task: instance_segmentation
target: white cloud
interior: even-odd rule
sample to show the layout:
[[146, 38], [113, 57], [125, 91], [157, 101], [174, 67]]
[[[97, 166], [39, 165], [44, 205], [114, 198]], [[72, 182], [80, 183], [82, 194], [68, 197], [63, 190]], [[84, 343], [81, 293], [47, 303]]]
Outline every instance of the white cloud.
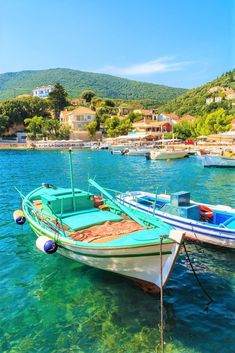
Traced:
[[122, 75], [126, 76], [137, 75], [144, 75], [156, 73], [160, 73], [174, 71], [178, 71], [182, 69], [189, 62], [175, 62], [173, 57], [163, 57], [158, 59], [157, 59], [146, 62], [145, 63], [137, 64], [125, 67], [109, 66], [108, 66], [95, 70], [96, 72], [100, 72], [115, 75]]

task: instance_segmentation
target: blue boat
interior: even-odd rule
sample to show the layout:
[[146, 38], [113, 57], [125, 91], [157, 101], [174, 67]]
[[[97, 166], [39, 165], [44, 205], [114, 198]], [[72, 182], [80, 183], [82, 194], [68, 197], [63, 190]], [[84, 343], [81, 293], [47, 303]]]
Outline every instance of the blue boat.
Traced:
[[205, 155], [202, 157], [202, 162], [205, 168], [206, 167], [210, 167], [225, 168], [235, 168], [235, 157], [229, 157], [213, 155]]
[[224, 205], [214, 205], [201, 203], [190, 200], [190, 193], [184, 191], [171, 194], [172, 195], [162, 194], [156, 195], [152, 193], [139, 191], [135, 191], [117, 195], [117, 196], [119, 202], [127, 206], [157, 217], [175, 228], [186, 232], [185, 237], [190, 240], [206, 243], [228, 248], [235, 248], [235, 209]]

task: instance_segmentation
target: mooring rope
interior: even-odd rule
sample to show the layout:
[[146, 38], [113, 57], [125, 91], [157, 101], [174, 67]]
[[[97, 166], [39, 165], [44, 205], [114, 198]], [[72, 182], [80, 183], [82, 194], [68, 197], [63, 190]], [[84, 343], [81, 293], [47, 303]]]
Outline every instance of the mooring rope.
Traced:
[[164, 325], [163, 308], [163, 269], [162, 252], [162, 248], [163, 236], [161, 236], [160, 239], [160, 327], [161, 345], [161, 352], [164, 353]]
[[184, 242], [183, 241], [183, 246], [188, 260], [191, 268], [196, 279], [200, 287], [209, 300], [209, 302], [208, 302], [206, 307], [205, 310], [207, 310], [209, 305], [214, 301], [213, 299], [206, 290], [199, 279], [193, 266], [191, 261], [187, 250]]

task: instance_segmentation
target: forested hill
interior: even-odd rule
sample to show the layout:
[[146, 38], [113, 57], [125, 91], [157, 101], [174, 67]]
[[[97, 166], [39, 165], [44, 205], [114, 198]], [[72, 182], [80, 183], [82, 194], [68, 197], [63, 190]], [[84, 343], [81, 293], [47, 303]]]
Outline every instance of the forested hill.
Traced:
[[202, 86], [193, 89], [188, 91], [182, 95], [158, 107], [159, 112], [171, 113], [175, 113], [180, 117], [186, 114], [197, 116], [197, 115], [202, 116], [205, 114], [210, 113], [220, 108], [223, 108], [233, 114], [235, 107], [233, 104], [235, 101], [234, 97], [235, 91], [235, 70], [233, 70], [224, 74], [218, 78]]
[[32, 90], [38, 86], [59, 83], [65, 88], [71, 98], [79, 97], [82, 91], [87, 89], [91, 89], [100, 97], [118, 98], [130, 100], [137, 99], [155, 99], [159, 104], [175, 98], [186, 91], [186, 89], [178, 88], [174, 88], [163, 85], [130, 80], [109, 75], [104, 74], [92, 73], [69, 69], [59, 69], [54, 69], [31, 71], [23, 71], [0, 74], [0, 100], [3, 100], [13, 98], [21, 94], [32, 94]]

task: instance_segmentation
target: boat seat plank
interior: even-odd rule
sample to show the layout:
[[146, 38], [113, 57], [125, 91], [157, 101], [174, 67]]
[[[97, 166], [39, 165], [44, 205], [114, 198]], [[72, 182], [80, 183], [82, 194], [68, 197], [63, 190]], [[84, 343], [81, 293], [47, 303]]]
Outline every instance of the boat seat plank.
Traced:
[[92, 216], [91, 217], [90, 212], [82, 213], [78, 213], [74, 215], [67, 217], [63, 218], [63, 223], [73, 230], [77, 230], [87, 228], [97, 224], [102, 224], [108, 221], [113, 222], [118, 222], [124, 219], [120, 216], [112, 213], [108, 211], [101, 211], [97, 209], [98, 210], [92, 212]]

